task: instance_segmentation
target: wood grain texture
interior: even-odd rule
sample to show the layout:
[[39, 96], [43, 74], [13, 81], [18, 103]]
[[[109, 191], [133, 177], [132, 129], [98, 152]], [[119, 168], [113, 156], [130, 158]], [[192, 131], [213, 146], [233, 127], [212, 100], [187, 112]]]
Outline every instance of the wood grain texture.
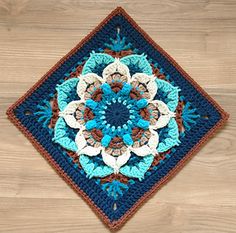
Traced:
[[232, 0], [192, 0], [166, 1], [152, 0], [148, 1], [130, 0], [115, 1], [109, 0], [92, 1], [50, 0], [29, 1], [25, 0], [0, 0], [0, 136], [0, 232], [29, 233], [72, 233], [76, 232], [87, 233], [109, 232], [84, 201], [73, 192], [63, 180], [59, 178], [53, 170], [31, 145], [25, 137], [6, 119], [5, 112], [7, 107], [18, 99], [24, 93], [53, 65], [85, 36], [113, 9], [118, 5], [122, 6], [156, 42], [175, 58], [180, 65], [214, 98], [231, 114], [228, 124], [196, 155], [181, 172], [144, 205], [120, 231], [126, 233], [154, 233], [158, 232], [165, 233], [227, 233], [236, 232], [236, 116], [236, 1]]

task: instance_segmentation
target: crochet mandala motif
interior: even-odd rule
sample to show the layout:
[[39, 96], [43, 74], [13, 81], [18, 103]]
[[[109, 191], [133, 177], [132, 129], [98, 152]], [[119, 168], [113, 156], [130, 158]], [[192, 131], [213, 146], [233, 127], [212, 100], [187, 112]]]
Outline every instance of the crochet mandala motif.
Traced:
[[200, 147], [226, 120], [228, 116], [213, 99], [208, 96], [179, 66], [170, 56], [157, 45], [151, 39], [133, 20], [122, 8], [117, 8], [91, 33], [79, 44], [50, 70], [45, 76], [8, 110], [8, 116], [31, 141], [56, 170], [71, 186], [78, 193], [83, 197], [110, 228], [119, 228], [137, 209], [152, 194], [172, 177]]

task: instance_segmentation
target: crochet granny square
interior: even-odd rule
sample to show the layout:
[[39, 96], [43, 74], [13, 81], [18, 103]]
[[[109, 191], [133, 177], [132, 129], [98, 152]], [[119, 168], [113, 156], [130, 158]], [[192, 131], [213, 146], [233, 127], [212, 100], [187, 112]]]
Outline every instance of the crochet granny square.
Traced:
[[74, 48], [64, 57], [21, 98], [7, 111], [9, 118], [19, 128], [66, 182], [83, 198], [110, 228], [119, 228], [141, 205], [145, 201], [181, 169], [192, 156], [227, 119], [228, 115], [222, 109], [199, 85], [195, 83], [177, 63], [144, 32], [122, 8], [117, 8]]

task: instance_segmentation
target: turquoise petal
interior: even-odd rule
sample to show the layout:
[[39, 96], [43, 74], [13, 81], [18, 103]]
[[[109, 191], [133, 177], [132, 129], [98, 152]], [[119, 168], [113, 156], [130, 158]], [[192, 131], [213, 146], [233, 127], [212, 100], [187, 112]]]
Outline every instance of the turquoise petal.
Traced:
[[168, 150], [174, 146], [179, 145], [180, 141], [179, 140], [179, 135], [178, 126], [176, 121], [173, 117], [169, 122], [167, 126], [166, 125], [168, 134], [163, 138], [159, 138], [160, 141], [159, 142], [157, 150], [160, 153], [164, 152]]
[[125, 83], [119, 93], [121, 93], [125, 95], [129, 95], [130, 91], [131, 91], [132, 87], [129, 83]]
[[111, 137], [109, 135], [105, 134], [102, 139], [101, 142], [101, 144], [105, 147], [107, 147], [109, 144], [111, 140]]
[[144, 119], [139, 119], [138, 123], [137, 121], [137, 126], [140, 128], [144, 129], [148, 129], [150, 124], [149, 121], [143, 120]]
[[68, 134], [68, 130], [72, 130], [66, 123], [62, 117], [59, 117], [59, 118], [56, 123], [54, 130], [54, 136], [53, 141], [59, 144], [64, 148], [68, 150], [76, 152], [78, 150], [77, 146], [75, 142], [75, 139], [70, 138]]
[[97, 127], [97, 123], [96, 120], [90, 120], [86, 122], [85, 126], [87, 130], [92, 130], [92, 129]]
[[107, 54], [102, 53], [98, 53], [92, 52], [89, 58], [84, 65], [82, 72], [82, 76], [83, 75], [90, 73], [97, 73], [95, 72], [94, 72], [96, 68], [102, 65], [104, 65], [104, 68], [109, 64], [113, 62], [114, 62], [115, 59], [111, 56]]
[[133, 141], [132, 136], [131, 138], [130, 134], [126, 134], [124, 135], [123, 136], [123, 140], [125, 144], [129, 146], [133, 145], [134, 142]]
[[93, 110], [97, 107], [98, 103], [91, 99], [88, 99], [86, 102], [86, 106]]
[[147, 56], [143, 54], [141, 55], [129, 55], [124, 57], [120, 59], [121, 62], [129, 67], [129, 68], [131, 71], [134, 66], [137, 70], [135, 73], [144, 73], [148, 75], [152, 75], [152, 68], [146, 57]]
[[79, 160], [80, 163], [86, 173], [89, 178], [95, 177], [99, 177], [101, 178], [109, 175], [113, 173], [113, 169], [105, 165], [99, 165], [95, 163], [93, 163], [93, 157], [91, 157], [84, 155], [80, 155]]
[[71, 98], [71, 93], [69, 92], [72, 92], [76, 93], [76, 88], [79, 81], [79, 78], [72, 78], [64, 82], [60, 85], [59, 84], [56, 88], [58, 96], [57, 98], [58, 102], [58, 104], [60, 111], [63, 111], [67, 105], [68, 103], [72, 101]]
[[107, 83], [105, 83], [101, 85], [102, 91], [103, 89], [104, 94], [109, 95], [111, 95], [113, 92], [109, 84]]
[[136, 104], [139, 109], [143, 108], [147, 106], [148, 102], [146, 99], [143, 98], [139, 100], [136, 102]]
[[178, 104], [179, 98], [179, 92], [180, 90], [176, 87], [175, 87], [169, 83], [165, 81], [160, 79], [156, 79], [156, 82], [158, 86], [158, 90], [160, 90], [167, 94], [167, 97], [168, 101], [164, 101], [172, 112], [174, 112], [175, 111]]
[[145, 174], [151, 165], [154, 159], [154, 157], [153, 155], [149, 155], [144, 157], [143, 157], [141, 161], [140, 162], [135, 164], [136, 165], [129, 165], [129, 162], [124, 166], [120, 168], [120, 173], [126, 176], [134, 178], [138, 178], [141, 181], [143, 179]]

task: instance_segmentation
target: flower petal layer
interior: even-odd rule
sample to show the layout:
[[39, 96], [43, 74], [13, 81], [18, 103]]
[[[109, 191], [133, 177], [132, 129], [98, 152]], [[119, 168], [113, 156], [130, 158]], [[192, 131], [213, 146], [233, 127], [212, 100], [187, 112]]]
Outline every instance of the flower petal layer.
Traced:
[[104, 80], [107, 81], [110, 76], [114, 74], [118, 73], [123, 76], [126, 77], [127, 80], [123, 80], [128, 82], [130, 78], [130, 75], [128, 67], [124, 64], [120, 62], [120, 60], [116, 58], [114, 62], [108, 65], [103, 71], [102, 75]]
[[137, 88], [141, 91], [143, 92], [144, 97], [150, 101], [151, 99], [152, 101], [157, 92], [158, 88], [157, 84], [155, 81], [156, 78], [152, 75], [148, 75], [143, 73], [137, 73], [133, 75], [131, 79], [131, 84], [132, 86]]
[[102, 78], [96, 74], [92, 73], [91, 73], [84, 75], [80, 76], [80, 80], [78, 84], [77, 85], [77, 93], [80, 98], [84, 100], [86, 99], [90, 99], [91, 97], [91, 93], [95, 91], [96, 89], [96, 88], [100, 87], [100, 85], [104, 82]]
[[[153, 100], [155, 101], [151, 101], [148, 107], [151, 108], [154, 113], [151, 114], [153, 114], [153, 118], [155, 121], [150, 120], [151, 123], [150, 128], [155, 129], [157, 129], [165, 127], [169, 122], [171, 118], [175, 117], [175, 113], [169, 110], [168, 106], [163, 102], [158, 100]], [[155, 111], [156, 108], [159, 113], [159, 116], [154, 115]], [[154, 118], [158, 117], [157, 118], [157, 119]]]
[[127, 150], [126, 152], [121, 155], [117, 157], [112, 156], [109, 154], [104, 151], [106, 150], [102, 150], [102, 156], [104, 163], [110, 167], [112, 167], [114, 169], [114, 173], [119, 173], [120, 167], [127, 163], [128, 159], [129, 161], [130, 155], [131, 157], [130, 151]]
[[79, 155], [84, 154], [90, 156], [94, 156], [98, 155], [101, 151], [102, 148], [100, 147], [96, 147], [88, 145], [87, 146], [87, 142], [83, 134], [83, 130], [85, 129], [81, 129], [77, 134], [75, 140], [76, 144], [78, 148], [77, 152]]
[[154, 155], [157, 153], [157, 148], [159, 141], [159, 137], [157, 132], [151, 129], [151, 131], [150, 129], [151, 135], [146, 145], [144, 145], [140, 147], [130, 147], [129, 149], [138, 156], [142, 156], [143, 157], [151, 154]]
[[74, 138], [72, 138], [68, 132], [69, 130], [73, 130], [72, 129], [68, 127], [66, 121], [61, 117], [60, 116], [56, 123], [54, 130], [54, 136], [53, 141], [61, 145], [62, 147], [67, 149], [68, 150], [76, 152], [78, 149]]
[[144, 157], [143, 157], [140, 162], [135, 164], [136, 165], [129, 165], [129, 163], [128, 163], [124, 166], [120, 168], [120, 173], [128, 177], [137, 178], [141, 181], [144, 177], [145, 174], [150, 167], [154, 159], [154, 156], [152, 155], [148, 155]]
[[75, 117], [75, 114], [76, 110], [79, 106], [84, 104], [84, 102], [80, 100], [76, 101], [73, 101], [68, 104], [65, 108], [64, 111], [60, 112], [59, 115], [64, 118], [64, 119], [68, 125], [72, 128], [81, 128], [82, 126], [79, 122]]
[[129, 55], [124, 57], [120, 59], [121, 62], [127, 66], [128, 66], [129, 69], [132, 70], [132, 73], [144, 73], [148, 75], [152, 75], [152, 68], [146, 57], [147, 56], [143, 54], [139, 55], [133, 54], [135, 55]]
[[72, 78], [68, 80], [64, 82], [56, 87], [57, 92], [57, 96], [58, 106], [60, 111], [63, 111], [67, 105], [70, 101], [75, 100], [70, 98], [74, 96], [70, 94], [72, 92], [76, 93], [76, 88], [79, 81], [79, 78]]
[[79, 161], [83, 169], [89, 178], [95, 177], [99, 177], [102, 178], [107, 176], [113, 173], [113, 169], [112, 168], [107, 166], [104, 164], [98, 164], [93, 161], [95, 158], [96, 157], [91, 157], [84, 155], [80, 155], [79, 157]]
[[[160, 139], [159, 144], [157, 150], [160, 153], [164, 152], [170, 149], [175, 146], [178, 146], [180, 142], [179, 139], [179, 135], [178, 126], [175, 119], [173, 117], [169, 122], [166, 128], [161, 129], [159, 133], [159, 134], [164, 136], [160, 136]], [[163, 130], [165, 131], [164, 135], [160, 132]]]
[[156, 79], [156, 82], [158, 86], [158, 89], [164, 93], [165, 93], [166, 97], [166, 99], [164, 100], [162, 99], [166, 104], [171, 111], [173, 112], [175, 111], [178, 104], [179, 98], [179, 88], [178, 88], [174, 86], [168, 82], [160, 79]]
[[[100, 75], [105, 67], [109, 64], [113, 62], [114, 62], [115, 59], [111, 56], [107, 54], [102, 53], [98, 53], [92, 52], [90, 55], [89, 59], [86, 62], [83, 67], [82, 74], [83, 75], [85, 75], [89, 73], [96, 73]], [[100, 70], [97, 69], [99, 68]]]

